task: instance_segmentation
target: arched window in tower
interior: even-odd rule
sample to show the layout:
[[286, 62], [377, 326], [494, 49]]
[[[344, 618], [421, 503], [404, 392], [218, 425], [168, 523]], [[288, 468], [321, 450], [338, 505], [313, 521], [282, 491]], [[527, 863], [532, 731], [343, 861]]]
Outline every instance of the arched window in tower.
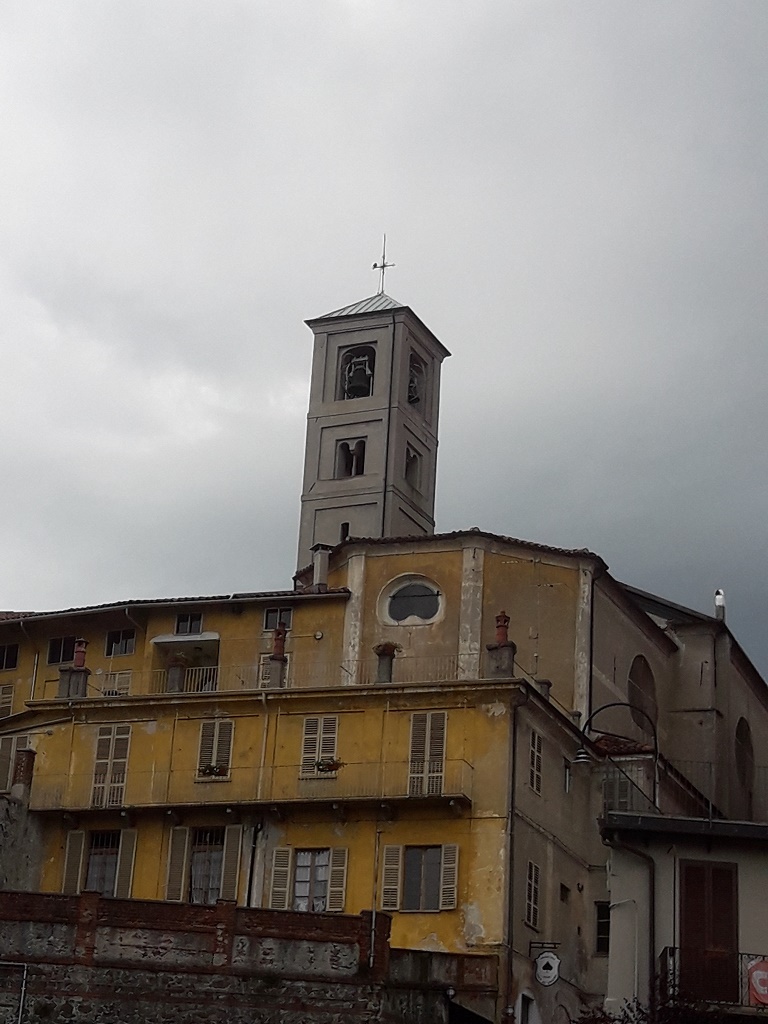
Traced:
[[654, 675], [648, 662], [644, 656], [638, 655], [634, 659], [630, 668], [628, 680], [628, 698], [632, 720], [647, 734], [652, 734], [657, 723], [658, 713]]
[[408, 398], [408, 402], [414, 406], [423, 401], [425, 394], [426, 372], [426, 367], [420, 358], [412, 352], [409, 361]]
[[341, 479], [365, 475], [365, 460], [366, 442], [365, 439], [338, 442], [335, 472], [335, 479]]
[[338, 397], [343, 400], [362, 398], [371, 396], [373, 392], [375, 369], [375, 347], [365, 345], [348, 349], [343, 352], [340, 365]]
[[421, 456], [412, 445], [406, 443], [404, 475], [405, 481], [412, 487], [418, 490], [421, 484]]

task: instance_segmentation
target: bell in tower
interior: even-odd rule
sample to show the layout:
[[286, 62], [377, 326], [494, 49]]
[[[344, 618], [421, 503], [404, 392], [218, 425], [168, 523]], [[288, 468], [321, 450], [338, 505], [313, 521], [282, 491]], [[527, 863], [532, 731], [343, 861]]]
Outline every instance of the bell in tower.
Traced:
[[342, 379], [341, 383], [342, 397], [346, 399], [352, 399], [368, 397], [372, 394], [373, 388], [375, 361], [375, 352], [373, 348], [366, 346], [350, 350], [343, 355], [342, 362]]

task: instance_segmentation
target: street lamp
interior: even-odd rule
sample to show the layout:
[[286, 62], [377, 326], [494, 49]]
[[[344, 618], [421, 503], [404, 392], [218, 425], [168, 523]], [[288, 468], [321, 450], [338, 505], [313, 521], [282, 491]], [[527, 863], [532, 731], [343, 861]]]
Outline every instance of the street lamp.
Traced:
[[[613, 701], [600, 706], [589, 715], [581, 729], [582, 736], [587, 740], [587, 730], [595, 717], [601, 712], [614, 707], [625, 707], [642, 715], [650, 725], [653, 739], [654, 769], [653, 792], [653, 804], [657, 804], [658, 778], [658, 765], [659, 755], [658, 736], [655, 722], [645, 710], [627, 701]], [[583, 765], [592, 763], [592, 758], [584, 745], [578, 748], [571, 764]]]

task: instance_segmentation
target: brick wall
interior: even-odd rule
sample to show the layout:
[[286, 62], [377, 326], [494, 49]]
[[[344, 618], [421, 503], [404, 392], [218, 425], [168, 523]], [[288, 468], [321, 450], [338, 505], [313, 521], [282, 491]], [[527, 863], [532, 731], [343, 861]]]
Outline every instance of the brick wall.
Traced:
[[322, 915], [247, 909], [223, 902], [213, 907], [194, 907], [156, 902], [103, 899], [90, 892], [77, 897], [16, 892], [0, 892], [0, 1021], [16, 1020], [24, 986], [22, 1022], [63, 1021], [79, 1024], [159, 1024], [377, 1024], [444, 1024], [447, 1020], [446, 984], [430, 978], [426, 962], [391, 973], [388, 943], [390, 919], [385, 915]]

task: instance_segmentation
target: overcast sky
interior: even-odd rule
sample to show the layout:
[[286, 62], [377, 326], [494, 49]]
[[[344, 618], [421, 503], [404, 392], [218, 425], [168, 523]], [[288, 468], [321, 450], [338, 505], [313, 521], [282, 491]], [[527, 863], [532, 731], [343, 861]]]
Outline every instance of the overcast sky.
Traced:
[[295, 561], [311, 339], [303, 321], [373, 293], [383, 230], [394, 262], [385, 290], [414, 310], [454, 354], [444, 367], [436, 528], [482, 528], [548, 544], [592, 548], [621, 580], [709, 612], [715, 587], [726, 589], [729, 623], [763, 673], [768, 671], [766, 576], [768, 501], [766, 296], [768, 220], [768, 3], [764, 0], [497, 0], [241, 0], [7, 1], [0, 6], [0, 319], [3, 360], [0, 608], [45, 609], [120, 599], [290, 587]]

